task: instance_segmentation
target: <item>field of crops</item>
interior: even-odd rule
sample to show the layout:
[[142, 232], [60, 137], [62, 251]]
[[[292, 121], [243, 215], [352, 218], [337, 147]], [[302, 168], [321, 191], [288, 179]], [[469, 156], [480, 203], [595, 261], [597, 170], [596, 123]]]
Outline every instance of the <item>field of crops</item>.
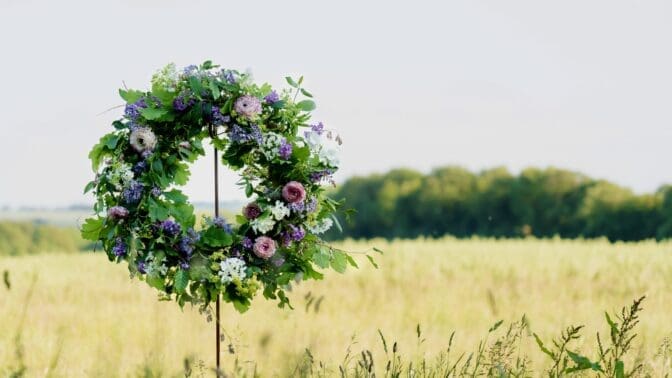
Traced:
[[[375, 245], [386, 253], [376, 258], [381, 268], [376, 270], [364, 259], [359, 259], [361, 268], [342, 275], [330, 273], [324, 281], [303, 283], [290, 292], [295, 310], [282, 310], [259, 298], [248, 313], [241, 315], [225, 304], [222, 316], [226, 337], [222, 345], [226, 371], [232, 372], [237, 361], [239, 371], [267, 376], [301, 375], [312, 370], [314, 375], [339, 376], [339, 365], [353, 373], [363, 350], [370, 350], [374, 366], [369, 369], [383, 377], [388, 359], [378, 329], [385, 335], [388, 353], [392, 357], [394, 340], [401, 363], [421, 368], [423, 358], [429, 363], [448, 347], [452, 331], [456, 331], [449, 357], [454, 362], [464, 352], [460, 367], [487, 335], [487, 347], [506, 335], [507, 326], [525, 316], [527, 322], [515, 343], [515, 353], [505, 357], [513, 364], [525, 356], [529, 376], [540, 376], [552, 361], [540, 351], [531, 333], [536, 333], [547, 344], [569, 325], [586, 325], [570, 348], [594, 361], [598, 358], [596, 332], [607, 341], [610, 332], [603, 313], [615, 314], [641, 296], [646, 295], [631, 351], [623, 358], [626, 371], [641, 362], [643, 371], [658, 377], [669, 371], [672, 357], [672, 243], [611, 244], [603, 241], [527, 240], [457, 240], [448, 238], [439, 240], [344, 242], [344, 248], [359, 251]], [[110, 264], [102, 254], [49, 254], [0, 259], [0, 271], [7, 270], [9, 287], [0, 284], [0, 376], [23, 371], [26, 376], [184, 376], [186, 359], [193, 376], [212, 376], [209, 370], [214, 364], [214, 326], [194, 309], [180, 310], [177, 304], [157, 301], [155, 292], [143, 283], [129, 280], [124, 266]], [[505, 322], [488, 336], [488, 331], [499, 319]], [[347, 361], [348, 348], [354, 357]]]

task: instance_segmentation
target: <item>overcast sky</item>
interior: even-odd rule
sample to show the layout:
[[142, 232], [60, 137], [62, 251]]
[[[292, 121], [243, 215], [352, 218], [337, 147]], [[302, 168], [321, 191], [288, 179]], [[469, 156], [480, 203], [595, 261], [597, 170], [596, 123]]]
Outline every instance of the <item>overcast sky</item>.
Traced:
[[[670, 146], [672, 139], [672, 7], [670, 1], [417, 1], [182, 1], [54, 1], [0, 0], [0, 143], [0, 205], [60, 206], [92, 200], [81, 195], [82, 187], [92, 178], [87, 153], [100, 136], [111, 130], [110, 122], [121, 114], [121, 110], [97, 114], [120, 103], [117, 92], [123, 81], [130, 87], [146, 88], [153, 71], [171, 61], [181, 66], [210, 59], [226, 67], [252, 70], [256, 80], [282, 86], [286, 75], [306, 75], [305, 86], [315, 94], [318, 105], [315, 118], [340, 131], [345, 142], [339, 179], [406, 166], [425, 171], [441, 165], [456, 164], [476, 170], [503, 165], [515, 172], [526, 166], [556, 166], [577, 170], [645, 192], [672, 181]], [[199, 160], [187, 189], [193, 201], [211, 200], [211, 158]], [[223, 179], [222, 198], [237, 199], [242, 195], [232, 187], [236, 177], [229, 173]]]

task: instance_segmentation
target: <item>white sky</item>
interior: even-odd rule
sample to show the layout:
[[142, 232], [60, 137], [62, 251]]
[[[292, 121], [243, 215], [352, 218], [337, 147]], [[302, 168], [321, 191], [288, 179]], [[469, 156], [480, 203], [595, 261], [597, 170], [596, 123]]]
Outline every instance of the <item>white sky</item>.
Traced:
[[[100, 136], [111, 130], [110, 121], [121, 114], [121, 109], [101, 116], [97, 114], [121, 102], [116, 93], [123, 79], [129, 87], [146, 87], [153, 71], [171, 61], [181, 66], [210, 59], [229, 68], [252, 69], [256, 79], [282, 86], [284, 76], [303, 74], [318, 103], [316, 118], [341, 131], [345, 141], [341, 179], [404, 165], [424, 171], [446, 164], [458, 164], [474, 170], [504, 165], [516, 172], [526, 166], [560, 166], [617, 182], [643, 193], [672, 180], [669, 155], [672, 136], [672, 3], [665, 1], [390, 1], [124, 1], [119, 2], [0, 0], [0, 205], [60, 206], [88, 201], [80, 192], [92, 175], [86, 154]], [[211, 158], [197, 162], [187, 190], [193, 201], [211, 200]], [[234, 175], [223, 177], [222, 199], [237, 199], [242, 196], [233, 187]]]

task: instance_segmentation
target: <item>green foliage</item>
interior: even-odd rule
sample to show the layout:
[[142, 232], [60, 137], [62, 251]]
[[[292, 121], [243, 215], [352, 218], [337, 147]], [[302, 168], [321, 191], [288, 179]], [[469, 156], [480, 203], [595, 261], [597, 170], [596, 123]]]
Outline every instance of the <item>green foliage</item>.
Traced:
[[363, 238], [383, 237], [391, 239], [396, 237], [413, 238], [420, 236], [438, 237], [448, 234], [464, 238], [473, 235], [501, 237], [552, 237], [557, 235], [568, 238], [604, 236], [611, 240], [635, 241], [652, 238], [660, 239], [672, 237], [672, 187], [664, 187], [654, 194], [635, 195], [631, 191], [602, 180], [593, 180], [579, 173], [553, 168], [544, 169], [528, 168], [515, 177], [502, 167], [474, 173], [458, 167], [443, 167], [424, 174], [408, 169], [396, 169], [384, 174], [350, 178], [333, 193], [333, 198], [347, 198], [347, 206], [358, 210], [343, 227], [344, 233], [333, 231], [328, 236], [333, 239], [346, 237]]

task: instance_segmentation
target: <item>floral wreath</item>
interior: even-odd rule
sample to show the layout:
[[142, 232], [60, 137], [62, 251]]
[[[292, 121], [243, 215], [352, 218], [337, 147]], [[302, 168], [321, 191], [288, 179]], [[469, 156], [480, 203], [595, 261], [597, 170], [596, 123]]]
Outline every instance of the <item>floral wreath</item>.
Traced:
[[[339, 136], [319, 123], [309, 125], [310, 113], [315, 107], [312, 95], [301, 86], [304, 79], [285, 78], [291, 87], [278, 93], [267, 84], [259, 86], [253, 83], [249, 74], [218, 67], [207, 61], [199, 66], [189, 66], [178, 72], [172, 63], [153, 75], [149, 92], [119, 89], [120, 96], [126, 101], [124, 116], [112, 123], [116, 130], [105, 135], [89, 154], [96, 177], [84, 189], [95, 194], [94, 217], [87, 219], [80, 229], [86, 240], [100, 242], [110, 261], [126, 261], [132, 277], [136, 276], [161, 292], [162, 299], [175, 299], [181, 307], [186, 303], [199, 304], [204, 310], [220, 295], [242, 313], [249, 307], [251, 299], [261, 287], [265, 298], [279, 300], [279, 306], [290, 305], [283, 289], [294, 280], [323, 278], [317, 268], [329, 268], [343, 273], [347, 265], [358, 266], [346, 252], [327, 245], [319, 236], [335, 224], [340, 228], [335, 213], [341, 204], [325, 195], [325, 184], [333, 184], [332, 176], [338, 168]], [[186, 184], [189, 177], [189, 164], [205, 153], [202, 143], [207, 137], [223, 153], [221, 162], [240, 174], [240, 183], [250, 201], [231, 225], [222, 217], [204, 218], [198, 222], [186, 195], [173, 186]], [[300, 93], [306, 98], [297, 102]]]

